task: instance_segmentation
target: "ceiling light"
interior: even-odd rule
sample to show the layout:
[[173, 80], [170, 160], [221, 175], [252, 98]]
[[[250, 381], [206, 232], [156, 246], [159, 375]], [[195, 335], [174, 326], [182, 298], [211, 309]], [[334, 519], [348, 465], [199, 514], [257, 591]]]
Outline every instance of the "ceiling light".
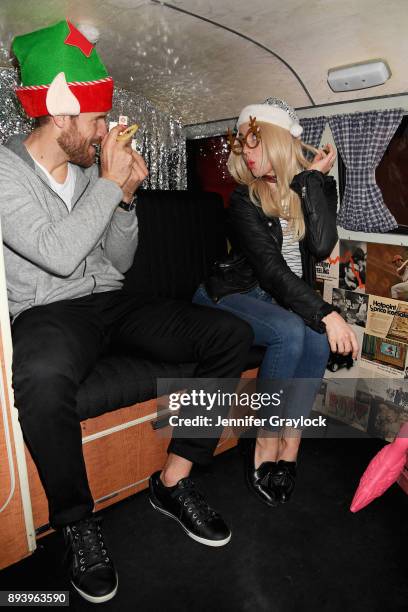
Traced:
[[333, 91], [338, 92], [356, 90], [367, 88], [380, 85], [386, 82], [391, 77], [391, 72], [385, 61], [381, 60], [370, 60], [370, 61], [342, 66], [337, 68], [329, 69], [328, 74], [328, 83]]

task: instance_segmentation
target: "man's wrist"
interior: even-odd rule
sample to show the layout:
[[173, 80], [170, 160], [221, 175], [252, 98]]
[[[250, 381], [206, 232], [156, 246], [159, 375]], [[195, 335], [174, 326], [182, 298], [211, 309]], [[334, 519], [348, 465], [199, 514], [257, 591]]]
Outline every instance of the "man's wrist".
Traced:
[[128, 204], [132, 203], [133, 200], [136, 200], [137, 197], [135, 193], [125, 191], [122, 189], [123, 194], [122, 201], [123, 203]]
[[100, 178], [107, 180], [108, 180], [116, 185], [122, 190], [123, 183], [121, 183], [115, 178], [107, 174], [103, 174], [103, 172], [100, 176]]
[[133, 211], [136, 207], [137, 198], [136, 194], [133, 194], [131, 199], [129, 200], [131, 201], [127, 201], [123, 199], [118, 205], [119, 208], [127, 212], [129, 212]]

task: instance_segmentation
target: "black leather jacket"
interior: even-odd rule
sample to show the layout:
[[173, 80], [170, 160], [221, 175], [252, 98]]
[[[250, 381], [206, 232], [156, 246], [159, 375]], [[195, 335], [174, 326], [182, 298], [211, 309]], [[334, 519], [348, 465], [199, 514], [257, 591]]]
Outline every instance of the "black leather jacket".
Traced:
[[[223, 263], [219, 261], [211, 277], [207, 279], [206, 286], [208, 293], [215, 299], [214, 291], [220, 298], [230, 293], [247, 291], [257, 283], [266, 291], [272, 295], [278, 303], [301, 316], [307, 325], [321, 333], [325, 333], [325, 326], [321, 319], [328, 314], [337, 309], [323, 300], [313, 287], [315, 279], [315, 262], [326, 258], [331, 252], [338, 238], [336, 224], [337, 195], [335, 180], [317, 171], [302, 171], [294, 177], [290, 187], [300, 196], [306, 225], [305, 238], [299, 242], [304, 277], [300, 278], [289, 268], [281, 253], [282, 243], [282, 229], [278, 218], [265, 215], [261, 207], [254, 205], [250, 199], [247, 186], [240, 186], [232, 193], [229, 211], [229, 233], [233, 251]], [[228, 262], [233, 262], [229, 271], [230, 276], [226, 282], [225, 273], [220, 271], [224, 263], [228, 270]]]

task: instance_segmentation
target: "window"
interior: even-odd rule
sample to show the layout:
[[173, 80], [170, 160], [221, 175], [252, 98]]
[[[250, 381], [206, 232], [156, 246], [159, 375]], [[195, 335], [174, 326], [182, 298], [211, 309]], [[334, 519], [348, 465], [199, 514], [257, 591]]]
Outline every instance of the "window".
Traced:
[[[389, 233], [397, 233], [408, 234], [408, 115], [404, 115], [401, 123], [390, 142], [386, 151], [381, 161], [376, 170], [376, 181], [382, 193], [384, 201], [386, 205], [395, 218], [398, 224], [398, 228]], [[338, 156], [339, 184], [340, 200], [343, 196], [345, 187], [345, 177], [346, 171], [344, 163], [339, 153]]]

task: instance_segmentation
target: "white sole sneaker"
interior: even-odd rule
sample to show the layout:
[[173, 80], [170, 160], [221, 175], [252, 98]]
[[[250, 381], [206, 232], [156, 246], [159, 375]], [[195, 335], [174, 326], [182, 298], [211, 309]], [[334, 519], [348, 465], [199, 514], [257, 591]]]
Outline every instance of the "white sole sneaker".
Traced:
[[197, 542], [211, 547], [221, 547], [227, 545], [231, 539], [232, 535], [231, 531], [228, 537], [222, 540], [211, 540], [198, 536], [187, 529], [183, 523], [179, 519], [169, 512], [158, 506], [154, 503], [150, 497], [149, 498], [150, 503], [154, 509], [163, 514], [171, 518], [177, 522], [182, 528], [188, 536]]
[[116, 595], [118, 587], [118, 577], [116, 573], [116, 586], [114, 590], [107, 594], [102, 596], [96, 597], [98, 596], [92, 596], [82, 590], [74, 584], [71, 579], [71, 583], [77, 592], [86, 600], [92, 603], [103, 603], [110, 600]]

